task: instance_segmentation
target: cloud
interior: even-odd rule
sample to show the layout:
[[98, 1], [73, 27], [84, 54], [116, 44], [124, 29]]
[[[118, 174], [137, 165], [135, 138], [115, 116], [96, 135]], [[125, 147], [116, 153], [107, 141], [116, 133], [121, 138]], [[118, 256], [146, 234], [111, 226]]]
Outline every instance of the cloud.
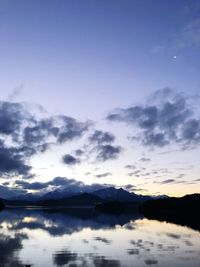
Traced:
[[48, 183], [34, 182], [30, 183], [26, 181], [22, 180], [16, 180], [15, 182], [15, 186], [17, 186], [23, 188], [25, 190], [38, 190], [45, 189], [47, 187]]
[[73, 139], [79, 138], [87, 131], [89, 126], [90, 126], [90, 122], [80, 122], [73, 118], [62, 115], [58, 115], [60, 116], [56, 116], [34, 121], [33, 125], [29, 126], [27, 126], [24, 130], [24, 140], [25, 144], [38, 147], [40, 145], [46, 144], [46, 140], [50, 139], [48, 138], [53, 138], [54, 142], [54, 143], [61, 144], [65, 142], [75, 140]]
[[[59, 127], [58, 127], [56, 128], [56, 133], [57, 141], [60, 143], [64, 143], [64, 142], [73, 140], [73, 139], [81, 137], [88, 129], [91, 125], [91, 121], [84, 122], [80, 122], [73, 118], [62, 115], [58, 116], [56, 116], [55, 119], [58, 123], [60, 123]], [[54, 128], [53, 129], [54, 131]], [[58, 128], [58, 131], [57, 129]]]
[[109, 176], [111, 176], [113, 174], [109, 172], [107, 172], [100, 174], [94, 176], [97, 178], [103, 178]]
[[13, 139], [11, 140], [18, 140], [19, 136], [20, 128], [21, 130], [22, 124], [24, 119], [28, 119], [28, 120], [32, 121], [32, 115], [25, 111], [23, 105], [18, 103], [12, 103], [0, 101], [0, 134], [5, 136], [9, 136]]
[[136, 170], [133, 172], [128, 173], [128, 176], [131, 176], [140, 177], [142, 170]]
[[104, 162], [108, 160], [112, 160], [117, 159], [119, 155], [122, 151], [122, 148], [120, 146], [106, 145], [100, 145], [96, 147], [97, 155], [96, 159], [98, 160], [96, 161], [100, 161]]
[[127, 164], [129, 165], [125, 165], [125, 168], [132, 170], [136, 169], [136, 167], [137, 166], [133, 165]]
[[150, 158], [146, 158], [144, 157], [140, 159], [140, 161], [145, 162], [150, 162], [152, 160]]
[[[27, 194], [28, 190], [35, 191], [34, 195], [35, 194], [38, 195], [39, 194], [41, 196], [49, 192], [50, 193], [52, 198], [59, 198], [69, 196], [71, 196], [78, 193], [87, 192], [92, 192], [106, 187], [110, 187], [112, 185], [104, 184], [98, 184], [96, 183], [89, 185], [71, 178], [61, 177], [57, 176], [59, 177], [56, 177], [50, 181], [46, 182], [32, 182], [21, 180], [16, 180], [13, 187], [11, 188], [10, 188], [6, 186], [0, 186], [0, 196], [4, 198], [8, 198], [17, 197], [17, 196]], [[3, 196], [2, 194], [3, 191]]]
[[159, 183], [163, 184], [167, 184], [177, 182], [173, 179], [169, 179], [165, 180]]
[[64, 155], [62, 159], [63, 163], [65, 163], [67, 165], [75, 165], [80, 163], [80, 160], [77, 158], [69, 154], [65, 154], [67, 155]]
[[24, 90], [24, 83], [19, 84], [21, 85], [16, 86], [8, 97], [8, 101], [10, 102], [14, 101], [17, 97], [21, 95], [22, 91]]
[[127, 184], [127, 185], [122, 186], [125, 190], [130, 191], [135, 191], [139, 189], [135, 188], [137, 187], [131, 184]]
[[0, 197], [4, 199], [11, 199], [11, 198], [26, 194], [28, 192], [25, 189], [21, 188], [13, 188], [15, 187], [10, 188], [9, 186], [0, 185]]
[[104, 132], [99, 130], [95, 130], [95, 132], [89, 137], [89, 141], [92, 143], [95, 143], [99, 145], [106, 144], [111, 144], [115, 139], [114, 135], [108, 132]]
[[99, 241], [104, 243], [105, 244], [110, 245], [111, 243], [111, 241], [106, 238], [97, 236], [97, 237], [94, 238], [95, 241]]
[[4, 142], [0, 140], [0, 175], [5, 178], [8, 178], [13, 176], [18, 175], [22, 176], [26, 178], [31, 178], [32, 176], [30, 173], [31, 167], [25, 163], [25, 155], [22, 150], [21, 148], [5, 147], [5, 146]]
[[164, 89], [156, 91], [151, 97], [147, 104], [134, 106], [134, 105], [128, 108], [119, 109], [111, 113], [107, 117], [107, 121], [124, 122], [133, 127], [134, 131], [133, 140], [140, 140], [143, 145], [153, 147], [163, 147], [175, 142], [177, 145], [181, 145], [182, 149], [187, 149], [200, 144], [200, 117], [195, 114], [189, 100], [184, 94], [175, 92], [175, 91], [169, 88], [164, 88]]
[[0, 101], [0, 175], [6, 178], [16, 176], [22, 176], [25, 178], [30, 178], [34, 175], [30, 173], [32, 169], [28, 162], [32, 156], [38, 153], [42, 153], [50, 149], [53, 144], [57, 145], [61, 144], [81, 138], [91, 125], [91, 121], [81, 122], [71, 117], [60, 115], [43, 118], [37, 117], [30, 112], [28, 108], [29, 106], [21, 103], [17, 103], [2, 101]]
[[78, 149], [72, 151], [71, 155], [67, 155], [65, 162], [67, 165], [67, 162], [71, 163], [71, 165], [78, 163], [79, 163], [84, 160], [88, 161], [88, 160], [92, 159], [92, 162], [105, 162], [105, 161], [117, 159], [122, 150], [122, 147], [113, 145], [113, 143], [115, 140], [115, 136], [111, 133], [99, 130], [95, 130], [93, 133], [88, 136], [85, 145]]
[[84, 153], [84, 151], [80, 149], [78, 149], [74, 151], [75, 155], [78, 156], [82, 156]]

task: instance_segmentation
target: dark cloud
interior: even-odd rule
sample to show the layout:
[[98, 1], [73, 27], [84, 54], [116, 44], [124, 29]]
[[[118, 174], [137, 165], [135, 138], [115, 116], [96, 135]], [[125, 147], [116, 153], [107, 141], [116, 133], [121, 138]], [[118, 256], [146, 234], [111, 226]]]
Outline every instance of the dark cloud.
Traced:
[[6, 199], [10, 199], [14, 197], [18, 197], [18, 196], [26, 194], [28, 192], [25, 189], [21, 188], [16, 188], [12, 187], [12, 188], [8, 186], [4, 185], [0, 185], [0, 198]]
[[80, 160], [77, 158], [69, 154], [67, 154], [63, 156], [62, 159], [63, 163], [65, 163], [67, 165], [75, 165], [80, 163]]
[[[60, 116], [55, 117], [55, 120], [59, 123], [60, 123], [59, 127], [58, 127], [56, 128], [56, 133], [57, 141], [60, 143], [64, 143], [64, 142], [73, 140], [73, 139], [81, 137], [83, 134], [83, 133], [87, 131], [89, 126], [91, 125], [91, 122], [88, 121], [83, 123], [78, 121], [73, 118], [62, 115]], [[58, 128], [58, 131], [57, 129]]]
[[122, 186], [125, 190], [130, 191], [136, 191], [139, 189], [135, 188], [137, 187], [131, 184], [127, 184], [127, 185]]
[[120, 146], [114, 145], [113, 143], [115, 140], [115, 136], [112, 134], [108, 132], [99, 130], [95, 130], [93, 133], [88, 136], [87, 143], [80, 149], [75, 150], [72, 152], [76, 157], [80, 157], [83, 159], [88, 160], [93, 159], [97, 162], [102, 162], [110, 160], [117, 159], [119, 155], [122, 151], [122, 147]]
[[69, 196], [71, 196], [78, 193], [86, 192], [90, 192], [112, 186], [114, 185], [106, 184], [99, 184], [95, 183], [90, 185], [88, 185], [80, 181], [74, 180], [76, 179], [71, 179], [64, 177], [56, 177], [50, 181], [42, 183], [43, 182], [30, 182], [22, 180], [16, 180], [13, 187], [11, 189], [7, 186], [0, 186], [0, 197], [7, 199], [17, 197], [21, 195], [21, 196], [27, 194], [27, 190], [31, 190], [36, 192], [33, 194], [33, 198], [35, 196], [41, 196], [47, 193], [51, 193], [51, 198], [59, 198]]
[[38, 145], [46, 144], [46, 140], [48, 140], [48, 138], [53, 138], [55, 144], [56, 143], [63, 143], [69, 141], [71, 141], [82, 136], [84, 132], [86, 132], [91, 123], [89, 122], [82, 123], [73, 118], [62, 115], [51, 117], [45, 119], [37, 120], [35, 120], [33, 125], [31, 126], [27, 126], [24, 130], [24, 140], [25, 144], [38, 147]]
[[78, 156], [78, 157], [83, 155], [84, 153], [85, 152], [81, 149], [78, 149], [74, 151], [75, 155]]
[[187, 97], [181, 93], [177, 93], [173, 90], [169, 88], [165, 88], [155, 93], [152, 98], [153, 100], [148, 102], [146, 105], [142, 105], [132, 106], [128, 108], [120, 109], [106, 117], [109, 121], [123, 122], [136, 127], [136, 133], [132, 138], [137, 140], [140, 139], [144, 145], [162, 147], [170, 144], [174, 142], [181, 145], [184, 149], [190, 148], [194, 145], [200, 144], [200, 117], [195, 115], [192, 107]]
[[28, 163], [30, 157], [38, 153], [46, 152], [53, 144], [61, 144], [68, 141], [72, 141], [82, 136], [87, 131], [91, 124], [89, 121], [81, 122], [71, 117], [61, 115], [45, 118], [37, 118], [28, 110], [28, 106], [21, 103], [13, 103], [0, 101], [0, 173], [1, 177], [23, 176], [25, 178], [30, 178], [34, 175], [30, 175], [31, 167]]
[[96, 147], [97, 155], [96, 159], [98, 160], [96, 161], [101, 161], [103, 162], [109, 160], [117, 159], [122, 150], [123, 149], [119, 146], [107, 145], [100, 145]]
[[109, 176], [111, 176], [113, 174], [109, 172], [105, 172], [107, 173], [104, 173], [100, 174], [94, 176], [97, 178], [103, 178]]
[[31, 119], [31, 115], [29, 113], [25, 112], [23, 105], [22, 105], [18, 103], [14, 103], [4, 102], [0, 101], [0, 134], [6, 135], [10, 135], [12, 139], [16, 140], [18, 137], [19, 132], [22, 125], [22, 123], [25, 117], [26, 118]]
[[16, 180], [15, 183], [15, 185], [22, 188], [26, 190], [38, 190], [45, 189], [47, 185], [47, 183], [34, 182], [30, 183], [23, 180]]
[[32, 177], [31, 173], [30, 175], [31, 166], [30, 166], [25, 163], [26, 155], [29, 151], [24, 147], [7, 147], [4, 142], [5, 141], [0, 140], [0, 175], [5, 178], [9, 178], [15, 175], [25, 176], [23, 177], [28, 178]]
[[111, 133], [98, 130], [95, 130], [94, 133], [89, 136], [88, 140], [88, 144], [89, 145], [85, 146], [85, 155], [86, 153], [88, 158], [92, 155], [94, 155], [97, 162], [102, 162], [110, 160], [117, 159], [119, 155], [122, 151], [122, 147], [113, 145], [113, 143], [115, 140], [115, 136], [112, 134]]
[[99, 130], [97, 130], [89, 137], [89, 141], [92, 143], [96, 143], [100, 145], [105, 144], [111, 144], [115, 139], [114, 135], [108, 132], [104, 132]]

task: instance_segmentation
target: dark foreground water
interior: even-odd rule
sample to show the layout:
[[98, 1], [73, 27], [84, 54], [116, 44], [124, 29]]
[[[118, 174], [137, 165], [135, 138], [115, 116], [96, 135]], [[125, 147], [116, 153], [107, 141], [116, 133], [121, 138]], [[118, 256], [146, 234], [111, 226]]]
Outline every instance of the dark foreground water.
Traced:
[[200, 267], [200, 233], [189, 228], [180, 226], [174, 224], [145, 219], [140, 215], [129, 214], [118, 216], [100, 214], [88, 209], [81, 210], [49, 211], [21, 209], [8, 209], [0, 212], [0, 267], [36, 266], [39, 267], [68, 266], [72, 267], [79, 266], [92, 267], [121, 266], [140, 267], [144, 266], [181, 267]]

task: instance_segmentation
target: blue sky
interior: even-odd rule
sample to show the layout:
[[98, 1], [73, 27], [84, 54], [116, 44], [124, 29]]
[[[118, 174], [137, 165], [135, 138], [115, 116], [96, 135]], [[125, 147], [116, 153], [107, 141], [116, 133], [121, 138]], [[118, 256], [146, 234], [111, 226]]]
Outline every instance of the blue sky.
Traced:
[[[2, 130], [1, 139], [6, 141], [2, 147], [2, 162], [5, 163], [5, 148], [11, 158], [19, 157], [19, 149], [14, 156], [12, 152], [14, 147], [33, 144], [22, 138], [25, 134], [23, 121], [28, 128], [41, 126], [41, 118], [53, 118], [55, 126], [63, 131], [63, 121], [55, 121], [55, 115], [63, 115], [77, 119], [74, 126], [79, 132], [72, 138], [61, 142], [55, 132], [45, 129], [49, 145], [46, 151], [20, 156], [21, 163], [31, 167], [30, 172], [35, 175], [30, 181], [46, 182], [58, 176], [74, 179], [88, 184], [95, 183], [106, 183], [118, 186], [133, 185], [132, 189], [142, 193], [179, 195], [199, 191], [199, 176], [200, 172], [198, 161], [200, 139], [199, 134], [199, 93], [200, 81], [199, 77], [200, 61], [200, 21], [199, 17], [200, 7], [199, 1], [170, 0], [112, 1], [8, 1], [0, 1], [0, 67], [1, 71], [0, 86], [1, 101], [8, 101], [9, 116], [13, 117], [17, 109], [21, 128], [6, 133]], [[185, 103], [178, 108], [175, 115], [182, 119], [173, 125], [177, 137], [168, 137], [171, 133], [164, 123], [153, 124], [154, 133], [167, 134], [168, 140], [159, 145], [154, 142], [145, 143], [147, 136], [140, 121], [146, 116], [150, 118], [147, 107], [156, 107], [159, 112], [164, 111], [165, 103], [170, 103], [177, 107], [181, 101]], [[11, 169], [2, 168], [2, 183], [7, 183], [11, 187], [15, 186], [15, 180], [24, 179], [24, 173]], [[91, 142], [91, 137], [96, 131], [100, 131], [98, 138], [104, 138], [105, 131], [114, 136], [112, 141]], [[139, 117], [130, 121], [129, 107], [143, 107]], [[106, 160], [99, 160], [98, 154], [103, 145], [107, 150]], [[63, 160], [65, 155], [69, 155], [76, 159], [71, 165]], [[118, 113], [118, 120], [109, 120], [108, 115]], [[13, 139], [13, 134], [18, 130], [21, 139], [17, 141]], [[81, 156], [74, 155], [77, 149], [83, 150]], [[194, 130], [189, 134], [186, 130], [191, 124]], [[170, 88], [168, 96], [164, 95], [164, 88]], [[37, 139], [41, 145], [41, 135], [36, 131]], [[182, 111], [189, 109], [189, 114], [183, 116]], [[156, 90], [161, 92], [156, 100]], [[19, 103], [20, 107], [13, 107], [14, 103]], [[2, 105], [2, 115], [4, 111], [6, 105]], [[168, 109], [168, 120], [172, 111]], [[5, 170], [13, 175], [5, 175]], [[31, 117], [38, 118], [31, 122]], [[163, 120], [161, 115], [157, 120]], [[153, 128], [147, 128], [150, 133]], [[24, 119], [21, 113], [26, 114]]]

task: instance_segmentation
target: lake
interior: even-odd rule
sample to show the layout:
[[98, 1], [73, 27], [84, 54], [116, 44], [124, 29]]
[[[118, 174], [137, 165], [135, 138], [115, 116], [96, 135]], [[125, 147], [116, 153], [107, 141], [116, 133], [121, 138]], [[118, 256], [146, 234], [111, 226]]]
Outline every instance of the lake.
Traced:
[[111, 215], [99, 213], [91, 209], [46, 210], [34, 209], [22, 209], [6, 209], [0, 212], [0, 267], [11, 267], [34, 266], [40, 267], [67, 266], [73, 267], [78, 266], [101, 267], [108, 266], [117, 267], [121, 266], [140, 267], [144, 266], [181, 267], [200, 267], [200, 232], [189, 228], [169, 223], [146, 219], [142, 215], [138, 214]]

